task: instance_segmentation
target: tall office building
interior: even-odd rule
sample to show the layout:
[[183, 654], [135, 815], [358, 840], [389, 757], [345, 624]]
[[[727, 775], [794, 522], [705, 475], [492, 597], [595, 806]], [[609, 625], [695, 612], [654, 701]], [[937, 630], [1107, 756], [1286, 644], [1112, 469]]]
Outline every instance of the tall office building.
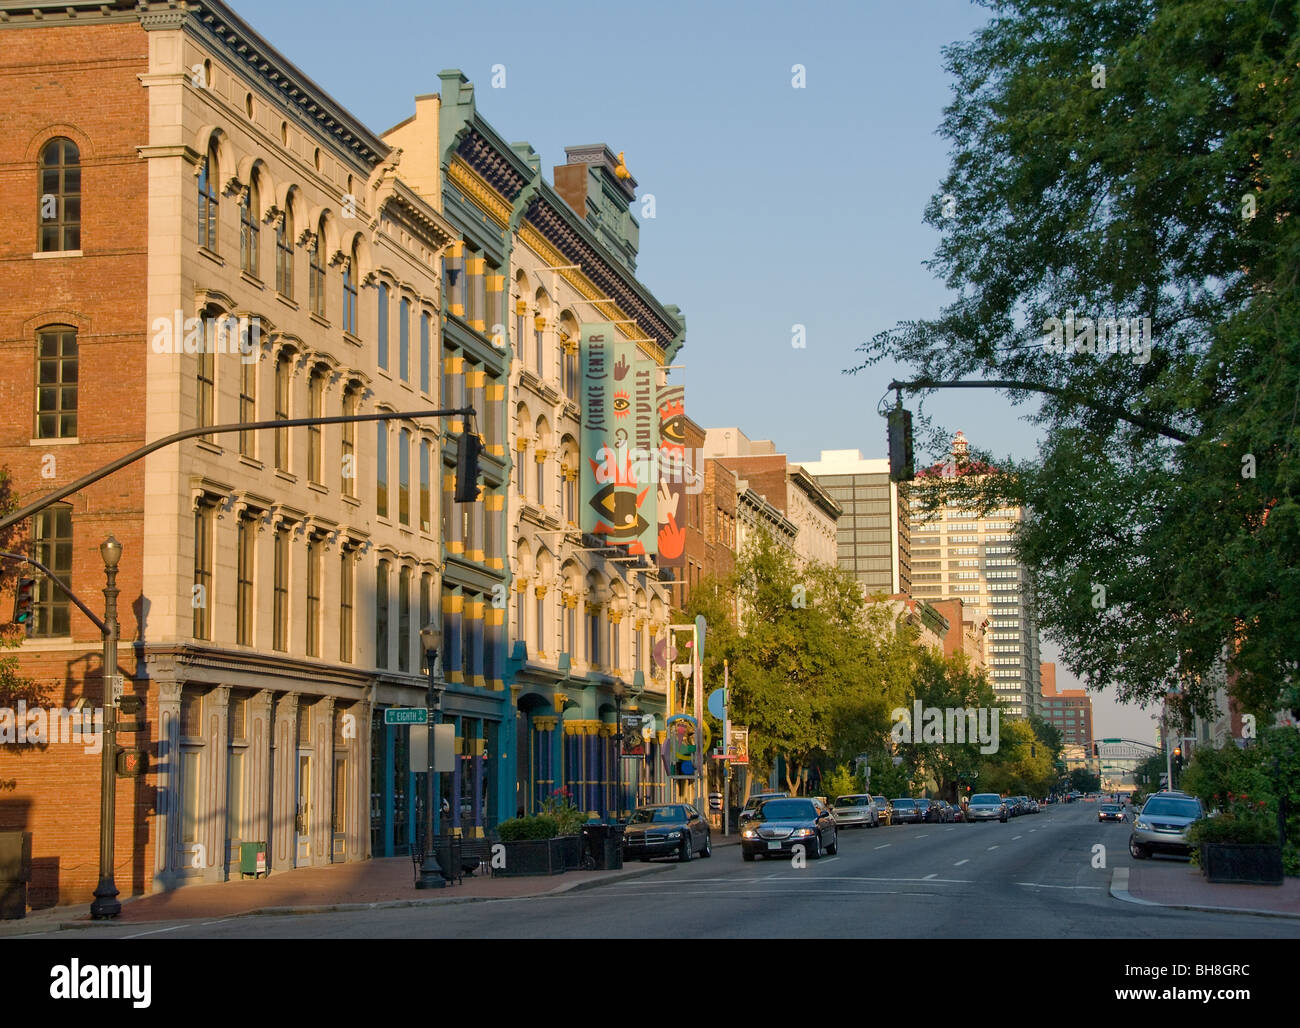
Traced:
[[801, 462], [803, 470], [813, 477], [844, 510], [837, 523], [837, 550], [839, 567], [854, 573], [869, 595], [880, 593], [891, 595], [912, 593], [909, 517], [906, 495], [890, 480], [888, 458], [865, 459], [859, 450], [821, 451], [821, 460]]
[[987, 620], [986, 652], [991, 682], [999, 698], [1012, 714], [1024, 716], [1041, 711], [1040, 649], [1037, 628], [1033, 620], [1033, 592], [1026, 568], [1017, 563], [1013, 550], [1013, 535], [1024, 514], [1019, 507], [1002, 508], [985, 515], [952, 504], [931, 515], [920, 514], [919, 502], [928, 481], [971, 473], [967, 441], [959, 430], [953, 441], [950, 460], [919, 474], [911, 489], [911, 594], [929, 600], [957, 597], [965, 601], [967, 618], [979, 626]]

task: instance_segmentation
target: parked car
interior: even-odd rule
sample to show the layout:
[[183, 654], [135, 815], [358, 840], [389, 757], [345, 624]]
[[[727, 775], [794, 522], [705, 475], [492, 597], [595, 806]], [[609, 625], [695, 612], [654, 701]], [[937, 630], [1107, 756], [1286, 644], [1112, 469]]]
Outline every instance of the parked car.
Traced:
[[738, 820], [738, 824], [743, 824], [752, 816], [759, 805], [769, 799], [788, 797], [788, 793], [781, 792], [755, 794], [749, 797], [741, 811]]
[[880, 819], [874, 800], [870, 795], [860, 794], [838, 796], [831, 808], [837, 823], [842, 826], [875, 827], [879, 825]]
[[1108, 821], [1117, 822], [1122, 822], [1126, 820], [1125, 815], [1122, 805], [1115, 803], [1107, 803], [1101, 805], [1098, 810], [1097, 820], [1100, 822]]
[[1146, 802], [1134, 821], [1129, 844], [1130, 854], [1137, 859], [1146, 859], [1154, 852], [1190, 854], [1191, 848], [1187, 840], [1187, 831], [1191, 824], [1207, 815], [1199, 798], [1180, 792], [1167, 791], [1154, 794]]
[[647, 861], [653, 857], [674, 856], [684, 862], [690, 861], [696, 853], [703, 857], [711, 857], [711, 836], [707, 820], [690, 804], [660, 804], [640, 807], [634, 810], [622, 834], [622, 844], [624, 857]]
[[892, 810], [891, 819], [891, 824], [912, 823], [922, 823], [923, 816], [917, 801], [911, 798], [897, 798], [890, 801]]
[[961, 823], [965, 821], [966, 817], [966, 813], [963, 806], [960, 802], [952, 805], [953, 818], [954, 822]]
[[892, 811], [889, 802], [885, 796], [877, 795], [873, 797], [881, 824], [882, 823], [887, 826], [892, 824]]
[[967, 820], [972, 823], [982, 821], [997, 820], [1005, 824], [1009, 817], [1009, 812], [1006, 804], [998, 794], [976, 794], [972, 796], [967, 806]]
[[741, 832], [742, 857], [746, 861], [753, 861], [757, 855], [791, 855], [796, 845], [802, 846], [809, 859], [817, 859], [825, 852], [832, 855], [837, 854], [838, 842], [835, 819], [829, 808], [814, 799], [785, 797], [765, 800], [747, 821]]
[[931, 802], [925, 814], [925, 820], [929, 823], [950, 823], [953, 819], [951, 805], [944, 800], [940, 799]]
[[1041, 808], [1038, 800], [1031, 797], [1027, 799], [1027, 807], [1028, 813], [1035, 814], [1040, 813]]
[[928, 814], [933, 801], [928, 798], [920, 798], [916, 800], [916, 804], [920, 812], [920, 816], [918, 820], [923, 824], [928, 818]]

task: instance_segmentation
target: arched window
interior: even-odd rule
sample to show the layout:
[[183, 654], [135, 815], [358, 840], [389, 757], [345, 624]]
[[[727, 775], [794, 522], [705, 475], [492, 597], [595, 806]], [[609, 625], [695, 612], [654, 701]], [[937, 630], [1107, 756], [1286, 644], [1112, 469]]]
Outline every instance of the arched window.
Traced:
[[286, 209], [276, 228], [276, 290], [288, 299], [293, 297], [293, 267], [294, 221], [291, 203], [286, 203]]
[[388, 371], [389, 365], [389, 291], [386, 283], [380, 281], [377, 296], [377, 353], [378, 367], [382, 370]]
[[198, 235], [199, 245], [213, 251], [217, 251], [218, 205], [217, 180], [219, 171], [215, 147], [211, 147], [200, 165], [198, 179]]
[[399, 302], [399, 374], [402, 382], [409, 382], [410, 332], [410, 301], [404, 296]]
[[260, 225], [259, 220], [260, 202], [258, 186], [254, 176], [240, 206], [240, 238], [241, 270], [254, 277], [260, 277]]
[[[310, 482], [320, 484], [322, 480], [323, 454], [322, 425], [310, 425], [308, 429], [308, 474]], [[309, 382], [309, 417], [324, 417], [324, 398], [326, 377], [320, 368], [312, 372]]]
[[343, 269], [343, 330], [355, 336], [357, 333], [357, 295], [358, 249], [354, 246], [351, 254], [345, 263]]
[[325, 316], [325, 223], [323, 218], [318, 226], [315, 239], [310, 250], [309, 271], [309, 301], [311, 312], [321, 317]]
[[[274, 420], [289, 420], [291, 364], [290, 355], [282, 352], [278, 357], [275, 368], [274, 395], [275, 405]], [[277, 470], [289, 471], [289, 433], [287, 429], [275, 429], [275, 466]]]
[[79, 150], [72, 141], [64, 137], [56, 137], [47, 142], [41, 152], [39, 164], [40, 189], [38, 247], [40, 252], [80, 250], [81, 192]]
[[37, 377], [36, 438], [74, 438], [77, 434], [78, 380], [78, 349], [76, 329], [70, 326], [49, 326], [39, 330], [37, 337]]
[[[341, 493], [346, 496], [356, 497], [356, 423], [344, 422], [342, 428]], [[350, 389], [344, 394], [342, 412], [344, 416], [355, 416], [358, 412], [358, 397], [356, 389]]]

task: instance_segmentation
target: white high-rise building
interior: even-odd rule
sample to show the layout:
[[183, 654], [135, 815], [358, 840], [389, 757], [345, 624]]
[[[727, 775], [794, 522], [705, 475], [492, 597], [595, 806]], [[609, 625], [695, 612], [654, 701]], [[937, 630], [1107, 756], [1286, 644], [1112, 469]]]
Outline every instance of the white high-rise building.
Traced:
[[920, 513], [918, 501], [928, 477], [970, 473], [967, 441], [960, 431], [954, 437], [950, 461], [918, 476], [911, 489], [910, 531], [912, 596], [927, 600], [962, 598], [971, 619], [978, 625], [987, 621], [986, 652], [990, 680], [1000, 700], [1019, 716], [1040, 713], [1041, 693], [1040, 648], [1037, 627], [1032, 616], [1034, 600], [1027, 569], [1018, 563], [1013, 552], [1013, 535], [1024, 516], [1020, 507], [1001, 508], [984, 516], [952, 504], [928, 517]]

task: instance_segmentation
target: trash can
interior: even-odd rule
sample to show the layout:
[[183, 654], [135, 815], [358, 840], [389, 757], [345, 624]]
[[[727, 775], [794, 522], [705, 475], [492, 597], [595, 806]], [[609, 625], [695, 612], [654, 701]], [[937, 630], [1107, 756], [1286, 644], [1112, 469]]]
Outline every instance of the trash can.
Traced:
[[612, 824], [594, 823], [583, 826], [584, 868], [590, 870], [610, 870], [622, 868], [622, 844], [623, 824]]
[[434, 851], [444, 879], [448, 881], [458, 881], [463, 877], [462, 862], [462, 839], [458, 836], [435, 836]]
[[255, 877], [264, 877], [269, 875], [269, 870], [267, 866], [265, 842], [240, 842], [240, 871], [241, 879], [245, 876], [250, 874]]

